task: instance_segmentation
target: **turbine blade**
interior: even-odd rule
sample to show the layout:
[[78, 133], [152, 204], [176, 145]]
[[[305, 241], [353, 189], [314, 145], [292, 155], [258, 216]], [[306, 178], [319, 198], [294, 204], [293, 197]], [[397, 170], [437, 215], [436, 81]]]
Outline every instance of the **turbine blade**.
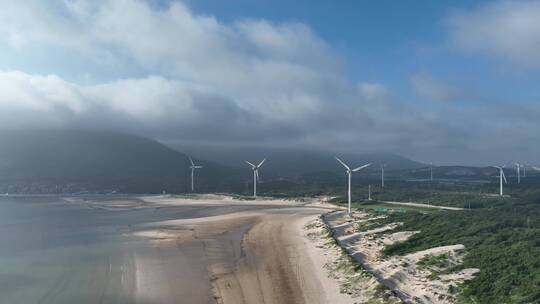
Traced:
[[337, 161], [341, 163], [347, 170], [350, 170], [350, 168], [341, 160], [337, 157], [335, 157]]
[[351, 171], [356, 172], [367, 167], [371, 165], [371, 163], [364, 165], [360, 167], [356, 168]]
[[539, 171], [540, 171], [540, 167], [531, 166], [534, 170]]
[[194, 166], [194, 168], [199, 169], [203, 168], [203, 166]]
[[194, 166], [194, 163], [191, 157], [189, 157], [189, 159], [191, 163], [192, 166]]
[[255, 167], [256, 169], [256, 166], [250, 162], [248, 161], [244, 161], [254, 169]]
[[260, 180], [258, 170], [255, 170], [256, 181], [259, 182]]
[[265, 158], [258, 164], [257, 168], [260, 168], [266, 160], [266, 158]]
[[503, 170], [501, 168], [501, 173], [504, 181], [505, 183], [506, 185], [507, 183], [507, 181]]

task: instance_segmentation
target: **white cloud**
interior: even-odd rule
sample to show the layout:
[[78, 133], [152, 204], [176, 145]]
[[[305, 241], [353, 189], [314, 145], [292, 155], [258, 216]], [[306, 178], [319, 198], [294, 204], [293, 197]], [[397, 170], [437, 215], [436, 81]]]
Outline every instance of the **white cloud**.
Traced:
[[[0, 115], [2, 128], [33, 127], [89, 127], [129, 131], [157, 136], [168, 136], [175, 133], [186, 138], [195, 138], [198, 133], [213, 133], [213, 140], [225, 135], [230, 136], [237, 133], [237, 140], [265, 132], [264, 128], [268, 128], [264, 118], [240, 109], [237, 104], [196, 85], [178, 80], [171, 80], [158, 76], [134, 79], [124, 79], [97, 85], [81, 85], [65, 81], [58, 77], [51, 75], [43, 76], [14, 71], [0, 72]], [[250, 125], [255, 121], [259, 121], [259, 125]], [[245, 133], [250, 129], [254, 134]]]
[[410, 81], [413, 88], [417, 95], [422, 98], [432, 101], [452, 101], [459, 97], [459, 93], [457, 89], [453, 87], [446, 82], [429, 75], [423, 74], [419, 74], [411, 77]]
[[86, 105], [82, 101], [71, 85], [68, 84], [58, 77], [53, 75], [31, 77], [24, 73], [15, 71], [13, 72], [4, 72], [0, 73], [0, 90], [3, 94], [0, 94], [0, 106], [5, 110], [13, 109], [20, 110], [49, 112], [54, 110], [54, 108], [61, 107], [76, 113], [83, 111]]
[[523, 0], [515, 1], [501, 0], [481, 6], [473, 11], [462, 11], [456, 12], [449, 17], [448, 22], [453, 40], [460, 48], [482, 54], [498, 56], [509, 62], [523, 66], [536, 68], [540, 67], [540, 11], [540, 0]]
[[[293, 118], [297, 119], [307, 118], [321, 109], [321, 90], [333, 90], [332, 86], [341, 86], [343, 81], [339, 75], [339, 61], [327, 45], [304, 25], [295, 23], [273, 24], [263, 20], [246, 20], [230, 25], [221, 24], [214, 17], [195, 15], [182, 3], [174, 2], [166, 9], [155, 9], [143, 1], [129, 0], [89, 2], [80, 0], [66, 1], [67, 5], [50, 6], [47, 2], [11, 3], [1, 10], [0, 19], [9, 21], [0, 26], [0, 32], [11, 33], [13, 37], [7, 42], [18, 48], [32, 48], [61, 47], [79, 56], [86, 56], [96, 64], [113, 64], [131, 57], [134, 64], [151, 74], [162, 75], [167, 78], [180, 79], [203, 86], [237, 102], [239, 107], [266, 115], [273, 115], [276, 119]], [[30, 19], [29, 10], [35, 16]]]
[[[165, 7], [155, 7], [141, 0], [67, 0], [63, 2], [37, 1], [0, 1], [0, 48], [9, 45], [12, 53], [21, 54], [19, 60], [32, 53], [39, 53], [41, 58], [65, 56], [65, 65], [59, 65], [58, 69], [39, 73], [27, 71], [0, 71], [0, 128], [21, 127], [93, 127], [131, 132], [158, 138], [253, 143], [268, 141], [281, 145], [308, 145], [320, 147], [413, 153], [418, 150], [430, 153], [437, 147], [460, 146], [486, 134], [486, 128], [479, 120], [469, 118], [479, 111], [472, 111], [462, 115], [451, 108], [444, 113], [420, 108], [395, 96], [386, 86], [373, 82], [351, 82], [342, 70], [342, 61], [332, 48], [306, 25], [298, 23], [274, 23], [264, 20], [239, 20], [226, 24], [211, 16], [194, 14], [180, 1]], [[437, 80], [418, 76], [411, 80], [418, 93], [437, 100], [451, 100], [456, 93]], [[80, 69], [80, 78], [92, 79], [91, 85], [70, 81], [62, 72], [68, 67]], [[104, 67], [96, 70], [121, 76], [90, 74], [95, 66]], [[537, 125], [536, 121], [526, 126], [533, 130]], [[475, 134], [466, 133], [474, 128]]]
[[379, 83], [375, 83], [363, 82], [358, 84], [358, 88], [361, 95], [365, 98], [369, 100], [377, 100], [386, 99], [391, 96], [390, 95], [390, 91], [383, 85]]
[[[60, 48], [76, 57], [90, 60], [88, 64], [110, 65], [127, 60], [153, 77], [120, 79], [106, 83], [89, 86], [63, 81], [57, 76], [24, 75], [27, 82], [33, 82], [32, 88], [20, 90], [32, 92], [34, 111], [40, 103], [42, 108], [52, 111], [55, 100], [47, 90], [41, 88], [47, 83], [36, 79], [56, 79], [57, 90], [66, 92], [62, 106], [74, 113], [91, 110], [96, 106], [148, 124], [168, 121], [173, 114], [180, 119], [193, 121], [193, 110], [202, 104], [215, 103], [213, 108], [245, 113], [250, 117], [256, 117], [263, 127], [251, 127], [253, 133], [269, 131], [271, 125], [280, 126], [290, 131], [282, 133], [284, 137], [302, 134], [314, 123], [322, 120], [332, 123], [333, 118], [328, 109], [341, 109], [353, 102], [357, 106], [347, 112], [367, 118], [357, 99], [363, 99], [356, 90], [341, 74], [340, 59], [329, 46], [306, 26], [299, 23], [274, 24], [264, 20], [243, 20], [228, 24], [221, 23], [213, 17], [193, 14], [182, 2], [173, 2], [167, 7], [159, 9], [139, 0], [95, 1], [74, 0], [54, 5], [40, 1], [33, 0], [26, 2], [0, 3], [0, 19], [7, 21], [0, 24], [0, 33], [11, 33], [13, 37], [5, 41], [15, 48], [45, 52], [50, 48]], [[23, 98], [23, 94], [10, 93], [3, 93], [5, 98]], [[199, 113], [198, 120], [209, 120]], [[4, 73], [4, 77], [14, 77], [13, 73]], [[231, 131], [233, 136], [246, 133]], [[375, 94], [376, 87], [371, 87], [371, 95]], [[76, 112], [72, 103], [78, 104]]]

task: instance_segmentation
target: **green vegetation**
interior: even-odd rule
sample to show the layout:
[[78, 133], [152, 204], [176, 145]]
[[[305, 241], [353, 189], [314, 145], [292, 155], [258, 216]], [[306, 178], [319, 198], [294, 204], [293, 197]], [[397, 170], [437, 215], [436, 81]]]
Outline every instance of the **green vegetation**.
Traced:
[[[458, 303], [540, 303], [540, 177], [533, 175], [523, 179], [521, 184], [514, 183], [510, 174], [506, 174], [510, 184], [505, 186], [505, 198], [498, 197], [498, 180], [492, 177], [497, 173], [487, 169], [467, 178], [429, 181], [417, 179], [427, 175], [419, 171], [418, 176], [411, 176], [408, 172], [394, 173], [388, 172], [385, 189], [379, 187], [379, 175], [375, 172], [367, 171], [353, 178], [353, 208], [388, 215], [385, 219], [359, 225], [356, 229], [371, 229], [393, 222], [403, 222], [395, 231], [404, 230], [422, 231], [403, 243], [395, 244], [386, 248], [385, 255], [404, 254], [439, 246], [462, 244], [467, 246], [462, 265], [452, 265], [434, 272], [433, 276], [458, 271], [463, 268], [477, 268], [481, 270], [473, 279], [464, 283], [460, 286], [452, 286], [452, 294], [458, 294]], [[277, 181], [260, 184], [258, 189], [265, 195], [283, 197], [298, 197], [325, 196], [334, 197], [331, 202], [342, 205], [346, 205], [346, 179], [336, 178], [313, 178], [308, 181]], [[383, 201], [410, 202], [463, 208], [468, 209], [463, 211], [447, 211], [436, 209], [383, 203]], [[369, 184], [372, 184], [372, 201], [367, 201]]]
[[422, 258], [417, 264], [420, 268], [429, 269], [433, 268], [434, 267], [440, 268], [444, 268], [448, 266], [448, 262], [447, 261], [449, 257], [447, 253], [441, 253], [443, 254], [435, 255], [428, 255]]
[[[449, 257], [448, 253], [444, 253], [437, 255], [428, 255], [422, 258], [416, 265], [421, 269], [425, 269], [430, 271], [431, 273], [428, 278], [432, 280], [438, 278], [441, 273], [445, 272], [446, 269], [451, 266], [449, 261]], [[457, 270], [454, 267], [453, 270]]]
[[[387, 203], [383, 203], [376, 201], [367, 201], [363, 201], [353, 202], [352, 205], [353, 208], [360, 209], [367, 211], [381, 213], [404, 213], [412, 211], [420, 212], [425, 213], [437, 212], [440, 210], [433, 208], [402, 205]], [[338, 201], [337, 204], [345, 206], [347, 202], [343, 201]]]
[[[451, 286], [451, 293], [456, 295], [459, 303], [540, 303], [540, 178], [529, 177], [520, 184], [510, 183], [504, 190], [508, 195], [503, 198], [493, 195], [497, 190], [497, 180], [491, 180], [486, 183], [473, 183], [401, 182], [397, 181], [389, 182], [384, 191], [372, 185], [372, 196], [375, 200], [367, 202], [367, 184], [374, 181], [361, 181], [353, 187], [353, 207], [375, 213], [386, 214], [386, 218], [360, 224], [357, 229], [371, 229], [393, 222], [403, 222], [402, 226], [397, 227], [394, 231], [421, 231], [404, 242], [388, 246], [385, 251], [385, 255], [401, 255], [440, 246], [462, 244], [466, 247], [463, 257], [463, 263], [459, 265], [442, 265], [444, 256], [431, 256], [420, 262], [432, 271], [434, 278], [440, 275], [455, 272], [465, 268], [479, 268], [480, 272], [472, 279], [458, 286]], [[321, 183], [319, 188], [315, 185], [303, 184], [297, 187], [290, 186], [296, 196], [312, 194], [334, 196], [333, 202], [342, 205], [346, 204], [344, 185], [328, 184]], [[430, 208], [396, 205], [378, 202], [376, 200], [424, 203], [466, 208], [462, 211], [447, 211]]]
[[381, 221], [380, 221], [373, 219], [369, 219], [371, 220], [357, 221], [354, 224], [354, 230], [358, 232], [366, 231], [371, 229], [375, 229], [382, 226]]
[[[459, 303], [538, 303], [540, 299], [540, 244], [540, 208], [535, 204], [522, 206], [511, 205], [504, 207], [474, 211], [424, 213], [392, 213], [386, 220], [390, 222], [397, 221], [405, 223], [397, 230], [420, 230], [421, 232], [412, 236], [409, 240], [387, 247], [385, 251], [386, 255], [405, 254], [434, 247], [457, 244], [465, 244], [467, 251], [463, 264], [458, 267], [482, 269], [474, 279], [465, 283], [459, 298]], [[437, 262], [437, 257], [423, 262], [427, 264]]]

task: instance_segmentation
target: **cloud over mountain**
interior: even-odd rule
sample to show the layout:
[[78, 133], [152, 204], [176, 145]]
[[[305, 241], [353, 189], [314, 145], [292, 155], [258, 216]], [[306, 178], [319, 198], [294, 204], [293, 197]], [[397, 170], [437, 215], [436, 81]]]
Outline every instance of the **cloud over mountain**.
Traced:
[[[0, 1], [0, 52], [17, 67], [0, 70], [0, 128], [94, 128], [129, 132], [169, 141], [192, 141], [237, 144], [263, 144], [281, 146], [301, 146], [365, 152], [390, 151], [420, 158], [436, 153], [440, 159], [456, 159], [456, 151], [471, 152], [467, 149], [491, 133], [491, 122], [504, 114], [496, 109], [478, 119], [483, 107], [465, 109], [448, 105], [427, 106], [395, 94], [391, 86], [371, 80], [350, 80], [346, 62], [334, 47], [304, 23], [271, 21], [263, 19], [236, 19], [227, 23], [212, 16], [193, 12], [184, 2], [161, 2], [137, 0], [68, 0], [61, 2], [29, 1]], [[477, 49], [473, 38], [464, 35], [462, 28], [470, 26], [489, 29], [484, 15], [497, 17], [505, 14], [495, 5], [475, 12], [455, 14], [451, 19], [451, 33], [460, 46]], [[454, 91], [435, 79], [412, 76], [412, 85], [417, 93], [443, 100], [455, 98]], [[502, 141], [486, 143], [485, 149], [492, 150], [515, 143], [511, 137]], [[517, 46], [530, 49], [535, 43], [525, 32]], [[504, 43], [493, 42], [494, 48], [513, 56], [514, 51], [505, 51]], [[523, 110], [530, 115], [536, 111], [529, 103]], [[523, 123], [529, 127], [537, 123], [529, 120]], [[514, 127], [505, 128], [511, 135]], [[505, 2], [496, 5], [511, 6]]]

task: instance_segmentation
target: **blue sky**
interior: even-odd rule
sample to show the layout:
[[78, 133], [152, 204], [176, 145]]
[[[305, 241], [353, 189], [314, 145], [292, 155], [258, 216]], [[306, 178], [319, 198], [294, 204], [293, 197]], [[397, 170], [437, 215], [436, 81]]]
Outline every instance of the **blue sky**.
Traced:
[[241, 145], [293, 146], [364, 152], [392, 152], [424, 161], [434, 161], [442, 164], [522, 161], [534, 163], [540, 153], [539, 116], [540, 44], [540, 1], [310, 1], [220, 1], [198, 0], [173, 1], [151, 0], [69, 0], [54, 2], [32, 0], [21, 3], [0, 2], [0, 128], [94, 128], [131, 132], [171, 142], [206, 142]]
[[[259, 1], [239, 0], [227, 1], [193, 0], [187, 2], [195, 12], [214, 15], [227, 23], [244, 18], [258, 18], [270, 20], [274, 22], [299, 22], [307, 24], [335, 49], [344, 58], [346, 73], [354, 80], [387, 83], [400, 93], [414, 99], [407, 79], [414, 73], [428, 73], [445, 78], [459, 85], [466, 85], [492, 91], [494, 95], [515, 96], [516, 92], [523, 97], [539, 97], [538, 91], [534, 87], [540, 76], [537, 71], [510, 66], [496, 59], [480, 54], [469, 54], [452, 46], [449, 41], [447, 18], [455, 12], [473, 10], [484, 5], [488, 5], [494, 1], [395, 1], [390, 0], [374, 1], [274, 1]], [[493, 86], [497, 83], [504, 83], [504, 86]]]

